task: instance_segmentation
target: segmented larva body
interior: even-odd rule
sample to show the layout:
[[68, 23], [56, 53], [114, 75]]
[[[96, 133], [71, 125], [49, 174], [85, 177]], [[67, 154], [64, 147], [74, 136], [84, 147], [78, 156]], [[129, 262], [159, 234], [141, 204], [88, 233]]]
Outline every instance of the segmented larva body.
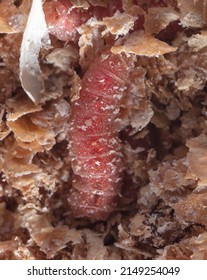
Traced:
[[118, 135], [120, 128], [118, 118], [120, 107], [120, 103], [126, 89], [126, 84], [132, 65], [132, 60], [124, 54], [118, 56], [108, 52], [103, 54], [92, 63], [82, 79], [82, 86], [79, 99], [73, 102], [71, 106], [71, 111], [69, 135], [69, 150], [74, 174], [73, 179], [73, 187], [70, 194], [69, 202], [76, 217], [87, 217], [91, 219], [98, 219], [105, 220], [111, 212], [115, 210], [117, 206], [117, 201], [120, 194], [122, 172], [123, 170], [121, 144]]

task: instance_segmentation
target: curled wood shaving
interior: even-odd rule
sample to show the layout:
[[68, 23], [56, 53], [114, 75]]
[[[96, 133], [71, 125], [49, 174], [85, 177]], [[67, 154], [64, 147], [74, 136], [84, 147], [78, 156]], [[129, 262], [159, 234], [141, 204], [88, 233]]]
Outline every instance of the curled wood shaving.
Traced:
[[32, 4], [31, 10], [28, 19], [26, 27], [24, 33], [21, 47], [20, 62], [20, 79], [23, 87], [25, 91], [33, 102], [37, 102], [40, 101], [41, 96], [44, 90], [44, 83], [41, 69], [39, 64], [38, 57], [41, 47], [48, 48], [50, 41], [44, 14], [42, 6], [42, 0], [34, 0]]
[[[149, 122], [153, 115], [153, 111], [151, 107], [150, 103], [148, 99], [147, 92], [145, 84], [145, 76], [146, 72], [143, 68], [139, 67], [137, 67], [131, 74], [129, 78], [130, 81], [128, 85], [127, 93], [122, 103], [124, 108], [122, 114], [125, 113], [129, 123], [133, 128], [136, 131], [143, 129]], [[126, 121], [123, 115], [122, 119]]]
[[186, 178], [186, 174], [189, 166], [187, 161], [183, 159], [179, 159], [181, 160], [174, 160], [171, 164], [167, 162], [163, 162], [156, 171], [151, 170], [149, 171], [151, 186], [156, 195], [159, 196], [165, 192], [169, 191], [173, 193], [173, 192], [177, 191], [180, 193], [182, 189], [184, 189], [188, 187], [193, 181], [190, 181], [192, 180]]
[[78, 43], [80, 48], [79, 50], [79, 54], [80, 58], [79, 59], [79, 63], [81, 67], [84, 72], [87, 70], [90, 64], [95, 58], [95, 57], [99, 56], [104, 47], [105, 42], [104, 41], [104, 34], [106, 34], [103, 30], [103, 26], [102, 22], [97, 21], [94, 17], [87, 22], [87, 24], [83, 25], [78, 29], [81, 36], [80, 35], [79, 43]]
[[13, 30], [8, 23], [6, 23], [4, 19], [0, 18], [0, 33], [13, 33], [14, 31]]
[[40, 250], [46, 254], [47, 258], [52, 258], [57, 254], [59, 250], [63, 249], [69, 241], [76, 242], [80, 239], [80, 233], [75, 230], [70, 230], [67, 226], [61, 225], [54, 227], [52, 225], [49, 216], [46, 214], [40, 214], [34, 209], [24, 209], [25, 213], [25, 219], [21, 221], [23, 226], [28, 228], [30, 234], [34, 242], [39, 246]]
[[83, 231], [86, 239], [87, 247], [87, 255], [86, 259], [91, 260], [89, 259], [100, 260], [106, 259], [107, 253], [107, 248], [104, 246], [100, 236], [94, 232], [91, 231], [86, 229], [86, 230]]
[[191, 259], [194, 260], [207, 260], [207, 233], [205, 232], [195, 237], [191, 238], [189, 244], [189, 250], [190, 248], [192, 252]]
[[173, 207], [177, 216], [185, 223], [198, 223], [202, 225], [207, 225], [207, 210], [206, 206], [207, 202], [207, 198], [206, 193], [191, 193], [190, 195], [185, 198], [180, 200], [180, 201], [173, 205]]
[[141, 16], [140, 15], [146, 16], [146, 14], [145, 10], [144, 10], [138, 5], [134, 5], [134, 2], [131, 0], [122, 0], [122, 4], [123, 10], [127, 13], [131, 15], [137, 16]]
[[0, 33], [8, 33], [10, 34], [15, 33], [22, 32], [25, 19], [25, 17], [24, 10], [21, 9], [16, 7], [12, 2], [8, 3], [9, 2], [0, 1], [3, 3], [0, 3]]
[[113, 53], [118, 54], [122, 52], [124, 52], [128, 54], [135, 54], [141, 56], [149, 56], [147, 57], [159, 56], [168, 53], [173, 52], [177, 50], [177, 48], [169, 46], [168, 44], [157, 39], [156, 39], [152, 36], [141, 31], [139, 32], [135, 32], [130, 35], [123, 44], [120, 45], [118, 44], [112, 47], [111, 50]]
[[6, 125], [4, 120], [3, 119], [5, 113], [5, 109], [3, 107], [1, 108], [0, 106], [0, 141], [7, 137], [9, 135], [10, 131], [10, 130]]
[[73, 242], [74, 244], [80, 242], [81, 238], [81, 236], [80, 232], [79, 232], [74, 229], [70, 230], [67, 226], [61, 225], [56, 227], [52, 227], [51, 225], [47, 227], [39, 227], [35, 230], [31, 231], [31, 235], [33, 239], [38, 245], [41, 251], [42, 251], [46, 254], [49, 259], [54, 257], [58, 252], [59, 251], [66, 247], [67, 242]]
[[206, 171], [207, 161], [207, 139], [206, 135], [202, 133], [201, 135], [195, 138], [192, 138], [188, 140], [186, 144], [189, 148], [189, 152], [188, 153], [187, 158], [189, 162], [190, 170], [189, 168], [188, 176], [199, 180], [198, 185], [206, 185], [207, 183], [207, 175]]
[[141, 256], [146, 258], [150, 258], [151, 257], [151, 253], [144, 249], [139, 247], [140, 246], [135, 246], [135, 242], [136, 242], [134, 238], [126, 232], [122, 225], [121, 224], [118, 226], [119, 234], [119, 242], [117, 242], [116, 241], [115, 246], [122, 249], [125, 253], [129, 259], [137, 259], [137, 256]]
[[73, 65], [76, 65], [78, 61], [79, 55], [77, 48], [74, 47], [69, 45], [63, 48], [57, 48], [54, 50], [49, 54], [48, 54], [46, 58], [47, 62], [52, 64], [56, 67], [57, 67], [63, 71], [67, 72], [75, 66]]
[[0, 253], [8, 251], [11, 251], [12, 252], [18, 248], [18, 244], [19, 245], [17, 240], [13, 239], [12, 240], [6, 241], [0, 241]]
[[128, 34], [129, 30], [133, 29], [134, 23], [136, 21], [137, 17], [126, 13], [120, 13], [118, 10], [114, 15], [113, 17], [107, 17], [103, 19], [103, 21], [109, 31], [110, 32], [115, 35], [117, 36], [121, 35], [125, 35]]
[[144, 236], [144, 238], [149, 238], [151, 235], [151, 230], [149, 226], [144, 223], [146, 218], [145, 216], [140, 214], [136, 214], [135, 216], [130, 219], [130, 226], [129, 224], [130, 229], [130, 233], [135, 236]]
[[196, 34], [191, 36], [188, 41], [188, 45], [193, 51], [197, 52], [201, 50], [206, 47], [207, 47], [207, 33], [206, 31], [202, 31], [201, 34]]
[[19, 118], [30, 113], [37, 112], [41, 110], [42, 109], [40, 105], [36, 105], [26, 97], [22, 95], [19, 95], [19, 96], [7, 100], [7, 104], [9, 111], [8, 109], [7, 120], [9, 122], [13, 122], [17, 120]]
[[51, 147], [55, 144], [54, 133], [51, 127], [47, 126], [46, 128], [40, 125], [36, 125], [31, 118], [35, 115], [31, 116], [26, 115], [19, 118], [14, 122], [12, 121], [8, 121], [7, 124], [9, 128], [13, 131], [15, 137], [18, 143], [25, 148], [28, 146], [28, 149], [30, 143], [34, 144], [35, 141], [35, 143], [36, 149], [34, 149], [34, 145], [32, 145], [32, 146], [34, 150], [39, 151], [43, 151], [43, 147], [46, 149], [51, 149]]
[[3, 170], [6, 175], [11, 181], [11, 178], [16, 178], [21, 177], [25, 175], [34, 174], [38, 173], [42, 170], [37, 166], [31, 163], [31, 161], [34, 155], [33, 153], [29, 151], [15, 145], [10, 149], [10, 150], [5, 156], [5, 162], [4, 160]]
[[193, 1], [195, 0], [178, 0], [178, 6], [180, 10], [181, 14], [180, 20], [183, 27], [193, 27], [198, 28], [203, 27], [204, 23], [204, 17], [203, 10], [205, 6], [204, 5], [203, 0]]
[[154, 7], [148, 9], [148, 12], [145, 18], [145, 24], [144, 24], [146, 32], [149, 33], [153, 34], [154, 33], [158, 33], [163, 29], [171, 22], [179, 19], [179, 14], [176, 10], [171, 7]]
[[165, 247], [163, 251], [159, 250], [158, 249], [158, 253], [160, 253], [160, 256], [156, 259], [163, 260], [190, 260], [190, 257], [192, 253], [187, 247], [188, 246], [177, 244], [172, 244], [174, 245], [169, 245]]
[[75, 73], [74, 74], [72, 78], [71, 85], [71, 101], [74, 102], [74, 101], [79, 99], [80, 97], [80, 91], [82, 87], [82, 83], [80, 82], [82, 82], [79, 76]]

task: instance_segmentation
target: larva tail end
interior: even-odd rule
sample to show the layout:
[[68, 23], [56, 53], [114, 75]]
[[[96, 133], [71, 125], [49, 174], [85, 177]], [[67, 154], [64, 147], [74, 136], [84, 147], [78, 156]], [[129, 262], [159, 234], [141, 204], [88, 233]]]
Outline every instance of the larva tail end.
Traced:
[[[96, 221], [100, 220], [105, 221], [109, 216], [116, 208], [116, 201], [114, 201], [114, 197], [110, 197], [111, 203], [109, 204], [105, 201], [107, 197], [98, 197], [94, 195], [89, 196], [76, 190], [72, 189], [70, 193], [70, 195], [68, 199], [68, 202], [73, 212], [74, 217], [77, 218], [86, 218], [90, 220], [91, 221]], [[99, 203], [97, 203], [97, 200], [99, 200]]]

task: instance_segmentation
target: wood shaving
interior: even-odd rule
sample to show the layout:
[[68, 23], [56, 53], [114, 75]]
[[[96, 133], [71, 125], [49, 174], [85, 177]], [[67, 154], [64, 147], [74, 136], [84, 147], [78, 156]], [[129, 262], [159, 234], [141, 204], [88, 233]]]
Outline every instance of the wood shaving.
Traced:
[[175, 51], [176, 51], [176, 47], [172, 47], [165, 43], [156, 39], [150, 35], [146, 34], [142, 32], [134, 32], [127, 38], [123, 45], [116, 45], [111, 48], [111, 51], [116, 54], [118, 54], [122, 52], [124, 52], [128, 54], [135, 54], [141, 56], [146, 56], [150, 57], [154, 56], [158, 56]]
[[167, 27], [170, 22], [175, 21], [179, 19], [179, 13], [174, 9], [170, 7], [165, 7], [159, 8], [155, 7], [153, 8], [149, 8], [145, 20], [145, 24], [144, 24], [146, 32], [149, 33], [158, 33], [163, 29]]
[[[25, 10], [25, 3], [21, 3], [23, 4], [18, 8], [11, 2], [11, 3], [4, 1], [1, 3], [0, 4], [0, 33], [7, 33], [11, 34], [13, 33], [17, 33], [22, 32], [25, 21], [25, 13], [24, 15]], [[22, 2], [26, 2], [25, 0]], [[23, 5], [24, 7], [22, 10]]]
[[197, 52], [201, 50], [206, 47], [207, 47], [207, 32], [203, 31], [201, 34], [196, 34], [191, 36], [188, 41], [188, 45], [193, 51]]
[[204, 5], [203, 0], [199, 0], [195, 2], [194, 0], [178, 0], [178, 6], [180, 10], [181, 14], [181, 16], [180, 20], [183, 27], [190, 27], [199, 28], [203, 27], [204, 23], [203, 10], [204, 8], [203, 3]]
[[192, 260], [199, 260], [206, 259], [207, 257], [206, 245], [207, 239], [207, 235], [206, 233], [202, 233], [196, 238], [191, 238], [190, 242], [189, 247], [192, 251], [193, 253], [191, 257]]
[[79, 44], [80, 49], [79, 52], [80, 57], [79, 59], [79, 63], [84, 71], [88, 68], [90, 64], [101, 52], [104, 48], [104, 39], [103, 39], [101, 31], [103, 31], [103, 26], [100, 22], [95, 19], [92, 18], [92, 19], [88, 21], [86, 25], [80, 27], [79, 30], [80, 35]]
[[136, 21], [137, 17], [131, 15], [126, 13], [120, 13], [118, 10], [114, 15], [113, 17], [108, 18], [104, 18], [103, 21], [109, 31], [110, 32], [118, 36], [120, 35], [124, 35], [128, 34], [129, 30], [133, 29], [134, 23]]
[[206, 206], [206, 196], [201, 193], [192, 193], [186, 198], [175, 204], [173, 207], [175, 210], [178, 217], [187, 223], [198, 223], [203, 225], [207, 225], [206, 213], [207, 215]]
[[52, 64], [56, 67], [60, 68], [61, 70], [66, 72], [75, 65], [77, 64], [79, 56], [79, 54], [76, 48], [72, 46], [67, 46], [64, 48], [59, 48], [54, 50], [50, 53], [48, 54], [46, 58], [48, 63]]
[[187, 141], [186, 145], [189, 147], [189, 151], [187, 157], [189, 164], [190, 170], [189, 168], [188, 176], [196, 179], [199, 180], [198, 185], [206, 185], [207, 179], [205, 168], [207, 160], [206, 147], [206, 142], [207, 138], [205, 134], [201, 134], [196, 138], [192, 138]]
[[[123, 106], [122, 113], [125, 127], [128, 122], [133, 128], [136, 131], [140, 130], [146, 126], [149, 122], [153, 115], [153, 112], [151, 108], [151, 105], [148, 99], [146, 91], [146, 87], [144, 82], [146, 71], [142, 68], [137, 68], [132, 74], [130, 78], [130, 83], [128, 86], [128, 95], [123, 101]], [[126, 119], [123, 117], [126, 116]]]

